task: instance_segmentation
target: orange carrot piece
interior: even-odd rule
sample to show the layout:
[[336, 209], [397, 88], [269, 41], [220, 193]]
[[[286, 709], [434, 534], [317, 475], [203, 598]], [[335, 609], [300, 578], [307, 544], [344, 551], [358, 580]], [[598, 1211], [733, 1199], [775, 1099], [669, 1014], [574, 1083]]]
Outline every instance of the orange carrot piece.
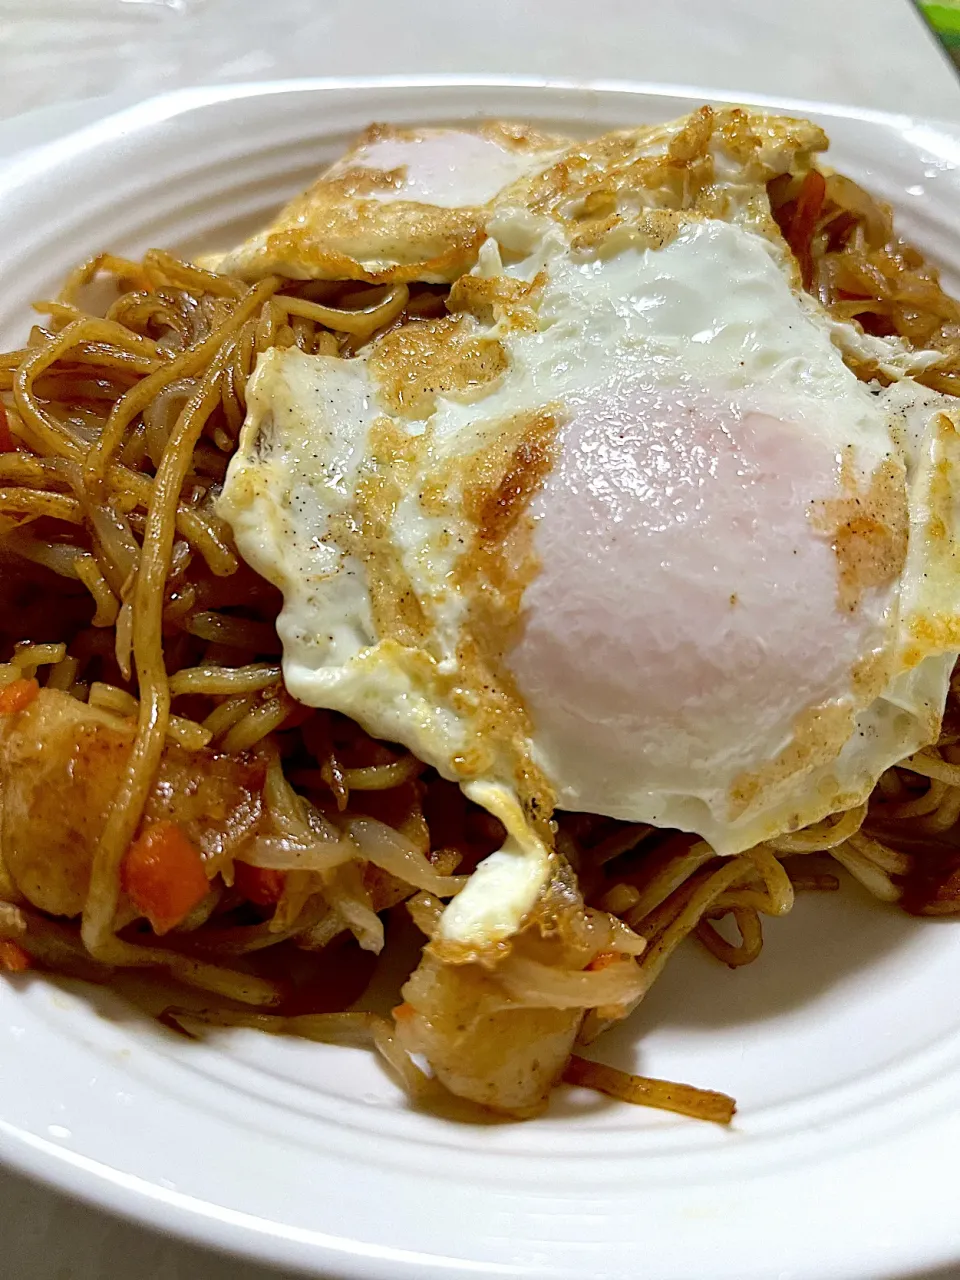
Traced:
[[32, 703], [39, 693], [39, 685], [36, 679], [30, 678], [19, 678], [0, 689], [0, 714], [14, 714], [23, 710]]
[[202, 900], [210, 890], [201, 855], [176, 823], [166, 820], [152, 824], [131, 845], [123, 861], [121, 875], [122, 886], [138, 911], [147, 918], [156, 934], [161, 935], [178, 925]]
[[234, 865], [234, 886], [241, 895], [250, 902], [262, 906], [271, 906], [279, 902], [283, 892], [286, 878], [283, 871], [253, 866], [238, 860]]
[[804, 288], [808, 288], [812, 280], [813, 266], [811, 251], [811, 243], [816, 224], [824, 201], [826, 188], [825, 179], [820, 172], [812, 168], [804, 177], [787, 237], [788, 243], [800, 266]]
[[32, 967], [32, 959], [28, 952], [14, 940], [6, 939], [0, 939], [0, 971], [11, 973], [23, 973]]

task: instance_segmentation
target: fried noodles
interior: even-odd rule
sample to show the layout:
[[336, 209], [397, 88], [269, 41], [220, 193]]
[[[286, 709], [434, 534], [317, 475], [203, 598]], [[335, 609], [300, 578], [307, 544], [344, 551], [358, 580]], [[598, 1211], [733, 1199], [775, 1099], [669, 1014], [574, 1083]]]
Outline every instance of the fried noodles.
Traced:
[[[5, 663], [0, 666], [0, 711], [46, 733], [38, 788], [90, 770], [93, 818], [77, 817], [64, 840], [88, 839], [90, 859], [58, 884], [47, 849], [35, 868], [0, 866], [0, 965], [18, 971], [28, 964], [104, 982], [120, 967], [150, 968], [222, 998], [222, 1005], [199, 1013], [171, 1009], [169, 1021], [196, 1034], [208, 1026], [245, 1026], [322, 1041], [371, 1044], [414, 1098], [434, 1102], [441, 1089], [406, 1054], [391, 1020], [345, 1009], [360, 996], [370, 970], [361, 955], [384, 948], [384, 912], [403, 902], [421, 933], [432, 937], [444, 902], [503, 837], [499, 824], [408, 753], [377, 742], [340, 715], [303, 708], [283, 688], [275, 626], [279, 595], [241, 562], [214, 504], [246, 412], [245, 387], [259, 355], [272, 346], [343, 356], [409, 317], [442, 314], [444, 301], [435, 287], [296, 283], [272, 277], [252, 287], [153, 250], [137, 263], [105, 253], [79, 267], [56, 299], [35, 304], [42, 317], [23, 348], [0, 357], [0, 545]], [[953, 690], [940, 743], [886, 772], [868, 805], [727, 860], [693, 837], [584, 815], [559, 814], [558, 843], [577, 873], [589, 910], [577, 953], [558, 964], [518, 949], [485, 983], [514, 1011], [585, 1011], [581, 1043], [639, 1004], [678, 946], [691, 937], [731, 969], [756, 961], [763, 947], [763, 919], [788, 913], [797, 891], [837, 889], [837, 863], [877, 897], [929, 916], [960, 911], [960, 718]], [[815, 172], [770, 183], [771, 205], [809, 288], [836, 317], [941, 353], [920, 380], [952, 394], [960, 388], [960, 311], [919, 253], [895, 238], [890, 212], [845, 177]], [[563, 1078], [621, 1098], [728, 1123], [734, 1104], [720, 1095], [631, 1076], [573, 1056]], [[167, 901], [132, 853], [156, 846], [165, 857], [199, 857], [193, 897]], [[111, 283], [114, 297], [99, 315], [87, 311], [88, 285]], [[41, 908], [17, 888], [32, 874], [50, 889]], [[187, 847], [163, 839], [168, 826], [188, 833]], [[731, 942], [716, 926], [726, 917], [740, 938]], [[6, 797], [6, 821], [15, 821], [16, 797]]]

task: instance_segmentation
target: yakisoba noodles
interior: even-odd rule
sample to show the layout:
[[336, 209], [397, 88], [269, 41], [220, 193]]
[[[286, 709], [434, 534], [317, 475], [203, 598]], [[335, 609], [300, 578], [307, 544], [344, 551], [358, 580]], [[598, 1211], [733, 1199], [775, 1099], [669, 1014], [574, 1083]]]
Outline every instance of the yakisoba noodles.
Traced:
[[[555, 847], [585, 905], [559, 928], [528, 929], [481, 967], [424, 961], [392, 1019], [348, 1008], [360, 1000], [391, 909], [404, 909], [427, 939], [437, 940], [444, 906], [505, 837], [501, 823], [413, 754], [375, 740], [343, 714], [306, 707], [285, 689], [276, 626], [280, 594], [244, 563], [216, 503], [247, 412], [247, 385], [262, 354], [275, 349], [346, 358], [405, 324], [445, 318], [450, 285], [415, 280], [293, 279], [274, 273], [252, 283], [151, 249], [139, 262], [103, 253], [78, 268], [55, 300], [35, 303], [39, 317], [22, 348], [0, 358], [0, 520], [6, 663], [0, 667], [3, 752], [0, 959], [10, 972], [37, 967], [106, 983], [123, 967], [155, 971], [213, 996], [206, 1010], [168, 1009], [166, 1018], [195, 1034], [204, 1026], [243, 1026], [320, 1041], [371, 1044], [414, 1098], [436, 1103], [444, 1090], [412, 1057], [403, 1029], [412, 1005], [439, 1002], [428, 1058], [455, 1093], [463, 1055], [489, 1086], [462, 1092], [514, 1115], [538, 1109], [501, 1077], [512, 1037], [531, 1044], [558, 1034], [552, 1013], [572, 1010], [577, 1041], [585, 1044], [639, 1003], [680, 943], [690, 937], [732, 969], [755, 961], [763, 948], [763, 919], [789, 913], [797, 891], [835, 891], [839, 864], [876, 897], [923, 915], [960, 911], [960, 712], [951, 689], [939, 740], [885, 771], [869, 800], [723, 859], [704, 840], [676, 831], [573, 812], [555, 814]], [[768, 180], [769, 204], [808, 289], [834, 317], [934, 354], [916, 380], [951, 395], [960, 385], [960, 309], [919, 253], [897, 240], [888, 211], [847, 178], [810, 168]], [[570, 1053], [568, 1044], [541, 1093], [562, 1078], [624, 1099], [727, 1123], [734, 1106], [724, 1095], [629, 1075]], [[444, 1032], [451, 998], [469, 1019], [507, 1008], [520, 1020], [487, 1035]], [[88, 310], [91, 284], [114, 286], [102, 314]], [[856, 370], [863, 379], [890, 380], [867, 353]]]

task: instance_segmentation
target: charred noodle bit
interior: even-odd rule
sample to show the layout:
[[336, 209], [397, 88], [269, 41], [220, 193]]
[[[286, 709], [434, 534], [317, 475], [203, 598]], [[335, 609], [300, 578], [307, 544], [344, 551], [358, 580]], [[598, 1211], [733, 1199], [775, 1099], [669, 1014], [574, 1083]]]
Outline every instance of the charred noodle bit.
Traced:
[[[247, 386], [259, 356], [274, 346], [345, 357], [402, 320], [446, 317], [445, 293], [436, 287], [267, 279], [254, 288], [152, 249], [139, 263], [103, 253], [78, 267], [57, 299], [35, 304], [42, 317], [20, 349], [0, 357], [0, 517], [4, 561], [50, 608], [23, 614], [23, 642], [0, 668], [0, 734], [68, 695], [133, 748], [115, 768], [122, 785], [103, 811], [81, 925], [51, 918], [27, 902], [0, 853], [0, 967], [15, 972], [28, 964], [106, 983], [119, 965], [155, 966], [229, 1001], [287, 1009], [288, 984], [219, 966], [238, 956], [253, 970], [261, 952], [276, 948], [275, 975], [295, 949], [297, 961], [324, 963], [384, 946], [383, 912], [401, 902], [427, 939], [435, 936], [445, 904], [500, 835], [414, 757], [375, 745], [355, 724], [297, 706], [282, 684], [275, 597], [241, 565], [213, 502], [246, 415]], [[582, 1021], [581, 1043], [639, 1003], [677, 946], [691, 934], [728, 966], [750, 964], [763, 949], [762, 916], [789, 912], [795, 889], [838, 887], [809, 854], [832, 856], [879, 898], [938, 914], [960, 910], [955, 836], [960, 814], [960, 754], [945, 725], [944, 739], [884, 773], [871, 802], [723, 861], [700, 839], [575, 815], [558, 833], [558, 849], [577, 870], [602, 944], [581, 970], [513, 953], [488, 974], [495, 998], [523, 1015], [566, 1010]], [[919, 254], [897, 240], [889, 211], [846, 178], [805, 168], [769, 183], [770, 204], [807, 285], [834, 316], [942, 353], [917, 379], [951, 395], [960, 391], [960, 310]], [[246, 803], [263, 808], [236, 854], [182, 836], [183, 896], [168, 899], [169, 881], [139, 881], [124, 858], [169, 818], [161, 804], [188, 784], [168, 781], [172, 760], [192, 783], [227, 766], [256, 776], [243, 800], [224, 801], [216, 820], [229, 825]], [[286, 1017], [221, 1010], [168, 1012], [168, 1020], [187, 1027], [236, 1026], [374, 1048], [414, 1099], [434, 1104], [443, 1091], [405, 1053], [389, 1020], [367, 1013], [301, 1013]], [[625, 1100], [728, 1124], [734, 1104], [721, 1095], [632, 1076], [574, 1056], [563, 1078]], [[86, 314], [83, 288], [103, 274], [118, 288], [105, 317]], [[149, 947], [138, 909], [169, 933]], [[723, 938], [716, 922], [733, 917], [740, 944]], [[947, 715], [957, 722], [959, 685], [952, 690]]]
[[630, 1074], [574, 1055], [564, 1069], [563, 1080], [569, 1084], [592, 1089], [624, 1102], [666, 1110], [689, 1117], [725, 1125], [730, 1125], [736, 1110], [735, 1100], [724, 1094], [691, 1086]]

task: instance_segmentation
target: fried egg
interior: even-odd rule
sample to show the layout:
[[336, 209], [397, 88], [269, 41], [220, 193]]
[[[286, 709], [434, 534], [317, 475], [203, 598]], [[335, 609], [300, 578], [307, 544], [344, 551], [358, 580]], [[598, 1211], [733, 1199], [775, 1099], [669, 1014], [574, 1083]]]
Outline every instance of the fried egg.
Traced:
[[[842, 332], [800, 288], [795, 265], [770, 216], [763, 184], [779, 171], [800, 172], [824, 141], [812, 124], [705, 110], [681, 122], [577, 144], [538, 173], [521, 177], [494, 200], [476, 265], [452, 286], [447, 319], [407, 322], [347, 360], [275, 348], [262, 356], [247, 392], [248, 415], [220, 502], [245, 559], [283, 591], [284, 680], [296, 699], [349, 714], [374, 735], [404, 744], [503, 821], [508, 838], [446, 909], [438, 946], [451, 958], [480, 952], [510, 936], [562, 876], [549, 818], [556, 806], [700, 833], [724, 856], [863, 802], [885, 768], [936, 738], [960, 634], [955, 548], [959, 419], [947, 399], [900, 375], [888, 388], [859, 381], [843, 357], [863, 336]], [[890, 342], [887, 365], [901, 375], [910, 361]]]
[[474, 264], [494, 198], [525, 174], [537, 172], [561, 152], [566, 142], [514, 124], [490, 123], [471, 129], [402, 129], [376, 124], [311, 187], [288, 204], [268, 228], [231, 252], [209, 258], [205, 265], [248, 281], [275, 274], [294, 279], [353, 279], [379, 283], [412, 281], [450, 282]]

